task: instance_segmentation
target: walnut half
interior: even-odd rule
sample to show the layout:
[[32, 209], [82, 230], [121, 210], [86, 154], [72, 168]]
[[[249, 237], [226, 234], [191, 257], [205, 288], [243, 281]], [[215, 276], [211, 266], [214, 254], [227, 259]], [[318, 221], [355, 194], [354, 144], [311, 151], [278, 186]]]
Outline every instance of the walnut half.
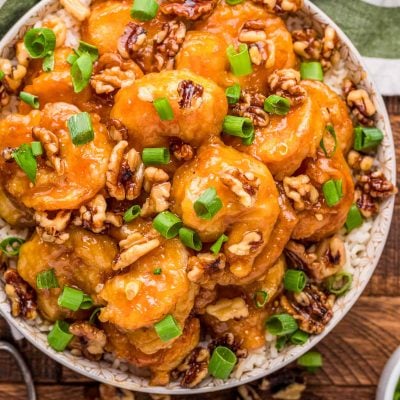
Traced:
[[284, 190], [287, 197], [294, 201], [294, 210], [301, 211], [317, 203], [319, 198], [319, 193], [317, 189], [311, 184], [311, 181], [308, 175], [299, 175], [292, 177], [285, 177], [283, 181]]
[[278, 95], [286, 98], [290, 100], [292, 106], [296, 106], [303, 103], [307, 94], [304, 88], [300, 84], [300, 73], [293, 69], [282, 69], [276, 71], [270, 75], [268, 81], [270, 93]]
[[206, 313], [216, 318], [220, 321], [225, 322], [231, 319], [239, 319], [243, 318], [248, 317], [249, 313], [248, 307], [245, 301], [241, 297], [237, 297], [232, 299], [222, 299], [218, 300], [215, 304], [210, 305], [206, 307]]

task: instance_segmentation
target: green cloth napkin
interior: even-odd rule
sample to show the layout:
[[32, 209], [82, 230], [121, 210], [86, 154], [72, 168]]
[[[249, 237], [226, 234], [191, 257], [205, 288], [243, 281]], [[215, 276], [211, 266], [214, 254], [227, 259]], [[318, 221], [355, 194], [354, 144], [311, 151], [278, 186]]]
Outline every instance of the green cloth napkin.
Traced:
[[[345, 31], [364, 57], [370, 71], [374, 76], [375, 80], [382, 94], [389, 95], [400, 95], [400, 0], [313, 0], [314, 3], [322, 9]], [[0, 0], [0, 38], [13, 26], [16, 21], [34, 5], [40, 0]]]

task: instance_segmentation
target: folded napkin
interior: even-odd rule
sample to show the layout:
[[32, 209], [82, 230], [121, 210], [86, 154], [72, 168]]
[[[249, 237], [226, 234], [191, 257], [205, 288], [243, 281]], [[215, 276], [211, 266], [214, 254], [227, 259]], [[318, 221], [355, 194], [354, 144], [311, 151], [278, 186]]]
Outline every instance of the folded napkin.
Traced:
[[[400, 0], [311, 0], [322, 9], [345, 31], [364, 57], [368, 67], [382, 95], [400, 95]], [[18, 19], [40, 0], [0, 0], [0, 37], [2, 37]]]

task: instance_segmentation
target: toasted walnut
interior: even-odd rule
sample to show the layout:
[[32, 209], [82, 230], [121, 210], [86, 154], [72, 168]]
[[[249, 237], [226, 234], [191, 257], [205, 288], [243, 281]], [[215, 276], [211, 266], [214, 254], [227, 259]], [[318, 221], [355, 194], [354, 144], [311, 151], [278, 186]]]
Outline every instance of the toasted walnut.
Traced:
[[331, 319], [333, 315], [332, 308], [336, 297], [332, 295], [329, 296], [319, 290], [317, 286], [309, 283], [301, 293], [288, 293], [280, 298], [280, 303], [284, 310], [293, 316], [298, 321], [300, 329], [311, 334], [320, 334]]
[[10, 300], [11, 302], [11, 311], [13, 316], [16, 317], [21, 316], [27, 319], [35, 319], [37, 316], [37, 312], [36, 293], [18, 274], [16, 270], [12, 269], [8, 269], [4, 274], [5, 288], [5, 292]]
[[163, 170], [159, 168], [153, 167], [147, 167], [144, 172], [144, 179], [143, 186], [144, 190], [148, 193], [150, 193], [153, 186], [162, 183], [167, 182], [169, 179], [169, 175]]
[[268, 81], [270, 92], [285, 98], [290, 99], [292, 106], [296, 106], [302, 104], [307, 94], [304, 88], [300, 86], [300, 73], [293, 69], [282, 69], [276, 71], [270, 75]]
[[290, 240], [285, 249], [285, 253], [291, 264], [296, 268], [306, 269], [313, 278], [320, 281], [340, 271], [343, 267], [346, 261], [346, 253], [343, 240], [339, 236], [335, 235], [333, 237], [323, 240], [316, 246], [312, 246], [306, 249], [304, 245]]
[[225, 186], [229, 187], [232, 192], [238, 197], [241, 204], [246, 207], [252, 207], [256, 201], [256, 197], [260, 183], [260, 180], [251, 172], [243, 172], [237, 168], [229, 168], [224, 170], [220, 176], [221, 181]]
[[215, 304], [210, 305], [206, 307], [206, 313], [216, 318], [220, 321], [224, 322], [233, 319], [239, 319], [247, 317], [249, 314], [248, 307], [245, 301], [241, 297], [230, 299], [222, 299], [218, 300]]
[[7, 106], [8, 105], [10, 101], [10, 97], [7, 91], [4, 81], [0, 81], [0, 106], [3, 107]]
[[10, 61], [6, 59], [0, 58], [0, 70], [4, 72], [5, 78], [1, 82], [8, 94], [13, 93], [17, 93], [27, 72], [27, 68], [23, 65], [19, 64], [17, 66], [13, 66], [13, 65]]
[[262, 233], [255, 231], [245, 232], [242, 238], [241, 242], [229, 246], [228, 251], [238, 256], [245, 256], [249, 255], [254, 252], [263, 244], [263, 240]]
[[294, 207], [297, 211], [301, 211], [317, 203], [319, 198], [319, 193], [317, 189], [311, 184], [309, 176], [305, 175], [300, 175], [292, 177], [285, 177], [283, 181], [284, 189], [286, 196], [294, 201]]
[[232, 106], [231, 107], [231, 114], [234, 115], [252, 119], [252, 121], [254, 126], [259, 127], [263, 127], [267, 126], [269, 122], [269, 118], [268, 114], [264, 110], [264, 102], [266, 98], [265, 96], [259, 93], [251, 93], [244, 90], [241, 94], [239, 102]]
[[238, 400], [262, 400], [255, 389], [249, 385], [243, 385], [238, 387], [238, 392], [239, 396]]
[[[201, 85], [197, 84], [190, 80], [184, 80], [179, 83], [177, 90], [179, 95], [180, 95], [180, 99], [178, 103], [180, 108], [192, 108], [190, 107], [196, 108], [200, 107], [202, 101], [202, 97], [204, 89]], [[193, 100], [196, 101], [194, 105], [192, 104]]]
[[133, 392], [127, 390], [104, 384], [100, 384], [99, 389], [100, 396], [100, 400], [135, 400], [135, 396]]
[[200, 287], [198, 294], [195, 298], [195, 302], [194, 306], [193, 311], [196, 315], [201, 315], [206, 313], [206, 308], [207, 306], [215, 301], [217, 297], [217, 293], [216, 290], [212, 289], [208, 289], [203, 287]]
[[370, 194], [364, 193], [360, 189], [356, 189], [355, 192], [354, 199], [355, 197], [355, 202], [357, 206], [364, 218], [370, 218], [378, 214], [380, 209], [380, 206], [378, 201], [370, 196]]
[[182, 18], [193, 21], [201, 19], [206, 17], [212, 12], [214, 8], [217, 3], [217, 0], [194, 0], [190, 1], [184, 0], [169, 0], [161, 3], [160, 9], [163, 14]]
[[40, 141], [44, 149], [47, 159], [47, 164], [52, 167], [53, 167], [59, 177], [65, 173], [65, 161], [61, 159], [60, 154], [60, 147], [58, 137], [54, 133], [49, 130], [45, 128], [39, 127], [34, 127], [32, 131], [34, 137]]
[[144, 217], [148, 217], [159, 213], [168, 209], [170, 205], [169, 198], [170, 198], [171, 184], [170, 182], [164, 182], [166, 183], [158, 184], [153, 186], [148, 197], [143, 205], [140, 216]]
[[347, 157], [347, 161], [349, 165], [353, 170], [354, 171], [361, 171], [366, 172], [371, 171], [372, 168], [374, 163], [374, 158], [370, 156], [363, 155], [358, 152], [354, 150], [352, 150], [348, 153]]
[[143, 57], [143, 48], [146, 43], [147, 37], [147, 32], [141, 25], [131, 22], [126, 27], [124, 33], [120, 38], [118, 42], [118, 52], [126, 59], [139, 57]]
[[44, 212], [36, 211], [33, 217], [38, 225], [35, 229], [43, 241], [51, 243], [62, 244], [69, 239], [69, 234], [65, 230], [70, 222], [71, 216], [71, 211], [62, 210], [55, 212], [42, 211]]
[[183, 142], [178, 138], [171, 138], [170, 140], [170, 144], [169, 148], [174, 157], [179, 161], [190, 161], [194, 156], [194, 151], [193, 147], [189, 144]]
[[70, 333], [74, 335], [74, 337], [70, 344], [70, 348], [78, 350], [87, 358], [91, 360], [100, 360], [104, 352], [104, 348], [106, 344], [106, 337], [105, 332], [97, 328], [92, 324], [88, 322], [84, 321], [78, 321], [70, 325], [69, 329]]
[[126, 199], [129, 200], [133, 200], [139, 196], [141, 191], [144, 174], [144, 165], [138, 152], [132, 148], [124, 155], [125, 150], [128, 146], [128, 141], [123, 140], [116, 145], [112, 151], [110, 158], [106, 175], [106, 186], [111, 197], [121, 201]]
[[352, 114], [361, 124], [371, 126], [374, 122], [372, 118], [376, 114], [376, 109], [369, 95], [366, 90], [362, 89], [358, 89], [350, 92], [347, 97], [347, 103], [351, 110]]
[[90, 14], [90, 8], [80, 0], [60, 0], [61, 5], [75, 18], [79, 21], [84, 21]]
[[254, 2], [260, 4], [264, 4], [267, 8], [269, 11], [277, 13], [291, 12], [295, 12], [299, 10], [302, 6], [303, 4], [303, 0], [251, 0]]
[[99, 194], [89, 202], [85, 204], [80, 207], [78, 215], [74, 218], [73, 223], [77, 226], [81, 226], [86, 229], [90, 230], [95, 233], [100, 233], [107, 229], [107, 227], [111, 225], [117, 227], [122, 226], [123, 221], [122, 216], [111, 212], [107, 212], [107, 203], [103, 195]]
[[193, 282], [199, 283], [207, 279], [206, 275], [214, 272], [224, 270], [226, 263], [226, 256], [222, 253], [215, 254], [209, 253], [200, 253], [194, 257], [190, 257], [188, 263], [188, 279]]
[[63, 46], [65, 42], [67, 35], [67, 27], [65, 23], [62, 19], [57, 16], [53, 15], [50, 16], [43, 21], [43, 26], [51, 29], [54, 33], [56, 37], [56, 46], [57, 48]]
[[208, 365], [210, 357], [210, 351], [206, 348], [196, 347], [177, 368], [173, 373], [174, 376], [182, 376], [181, 381], [181, 385], [184, 387], [192, 388], [198, 385], [208, 374]]
[[23, 41], [21, 41], [16, 44], [16, 57], [19, 64], [27, 68], [31, 59], [31, 58], [27, 50]]
[[108, 120], [107, 121], [107, 126], [110, 139], [114, 140], [115, 141], [119, 141], [126, 140], [128, 137], [128, 130], [126, 127], [120, 120], [116, 119], [110, 119]]
[[336, 65], [339, 61], [340, 55], [338, 51], [339, 39], [335, 30], [331, 26], [327, 26], [324, 31], [324, 37], [322, 42], [322, 46], [321, 63], [325, 70], [329, 69], [332, 65]]
[[134, 230], [126, 239], [120, 241], [119, 244], [121, 251], [115, 258], [112, 265], [113, 270], [120, 270], [132, 264], [136, 261], [141, 257], [158, 247], [160, 243], [157, 232], [152, 231], [146, 236]]
[[228, 332], [222, 336], [215, 339], [214, 339], [209, 343], [208, 348], [208, 350], [209, 348], [211, 355], [215, 348], [219, 346], [223, 346], [228, 348], [233, 352], [235, 353], [238, 358], [243, 358], [247, 357], [247, 350], [241, 348], [241, 342], [237, 341], [232, 333]]

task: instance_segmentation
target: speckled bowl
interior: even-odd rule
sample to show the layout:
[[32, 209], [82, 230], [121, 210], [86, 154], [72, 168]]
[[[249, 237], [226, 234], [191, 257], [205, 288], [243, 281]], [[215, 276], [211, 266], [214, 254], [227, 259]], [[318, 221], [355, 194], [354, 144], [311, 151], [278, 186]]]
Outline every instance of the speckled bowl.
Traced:
[[[25, 338], [50, 357], [71, 369], [90, 378], [130, 390], [154, 393], [177, 394], [202, 393], [226, 389], [261, 378], [283, 367], [294, 360], [314, 346], [330, 332], [348, 312], [361, 294], [368, 282], [378, 262], [384, 247], [390, 227], [394, 203], [394, 199], [390, 198], [383, 205], [379, 214], [373, 222], [366, 250], [354, 254], [354, 261], [357, 265], [354, 275], [354, 283], [350, 292], [336, 302], [334, 309], [334, 315], [323, 334], [311, 338], [307, 344], [301, 347], [288, 347], [273, 359], [265, 357], [261, 365], [243, 374], [240, 379], [232, 378], [224, 382], [209, 379], [201, 387], [193, 389], [180, 388], [178, 383], [172, 383], [166, 387], [151, 387], [146, 379], [137, 376], [132, 373], [113, 368], [111, 364], [105, 361], [95, 362], [75, 357], [68, 352], [57, 353], [48, 346], [45, 333], [41, 332], [37, 326], [31, 325], [21, 319], [11, 317], [9, 304], [4, 293], [4, 289], [0, 284], [0, 312]], [[341, 53], [346, 69], [353, 79], [362, 86], [371, 94], [378, 111], [377, 124], [386, 134], [378, 156], [389, 179], [395, 182], [395, 156], [394, 147], [390, 124], [383, 100], [377, 92], [374, 84], [365, 70], [365, 66], [360, 55], [351, 42], [331, 19], [309, 1], [305, 0], [303, 11], [299, 13], [303, 26], [314, 25], [318, 30], [329, 24], [338, 32], [341, 42]], [[8, 33], [0, 43], [0, 52], [3, 57], [12, 57], [14, 43], [23, 37], [26, 30], [38, 20], [59, 8], [58, 0], [44, 0], [22, 18]]]

